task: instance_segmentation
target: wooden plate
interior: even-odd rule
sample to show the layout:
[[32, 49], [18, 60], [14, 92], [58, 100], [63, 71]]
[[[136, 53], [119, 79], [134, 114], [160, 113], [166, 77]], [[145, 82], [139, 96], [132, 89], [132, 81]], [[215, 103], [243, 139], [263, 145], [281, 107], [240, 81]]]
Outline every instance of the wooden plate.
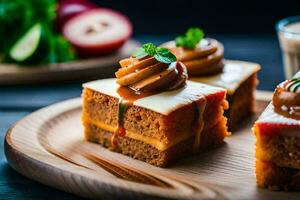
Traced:
[[139, 46], [138, 42], [134, 40], [129, 40], [118, 52], [110, 55], [104, 56], [97, 58], [93, 58], [78, 60], [72, 62], [53, 64], [44, 65], [38, 66], [21, 66], [14, 64], [0, 64], [0, 85], [16, 84], [35, 83], [47, 82], [62, 81], [77, 80], [96, 79], [110, 77], [114, 76], [114, 72], [119, 68], [118, 61], [123, 58], [128, 57], [135, 48]]
[[110, 151], [98, 145], [84, 141], [81, 123], [81, 99], [77, 98], [62, 102], [45, 108], [33, 113], [16, 123], [7, 133], [5, 143], [5, 152], [8, 161], [13, 168], [22, 174], [41, 183], [88, 198], [118, 199], [123, 198], [135, 198], [144, 199], [153, 197], [173, 199], [299, 199], [299, 193], [273, 192], [256, 187], [254, 168], [254, 137], [251, 131], [251, 127], [255, 119], [265, 107], [270, 99], [270, 92], [258, 92], [257, 97], [257, 110], [256, 114], [243, 123], [238, 131], [228, 138], [223, 146], [199, 155], [195, 155], [182, 160], [171, 167], [166, 169], [158, 168], [150, 165]]

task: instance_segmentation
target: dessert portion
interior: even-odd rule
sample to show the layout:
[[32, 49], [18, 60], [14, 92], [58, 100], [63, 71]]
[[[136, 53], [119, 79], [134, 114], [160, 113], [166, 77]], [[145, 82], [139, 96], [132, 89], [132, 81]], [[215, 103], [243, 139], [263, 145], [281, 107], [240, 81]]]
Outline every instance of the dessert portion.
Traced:
[[260, 68], [259, 64], [247, 62], [224, 60], [224, 46], [218, 41], [211, 38], [204, 38], [204, 34], [202, 30], [198, 28], [190, 28], [184, 36], [179, 36], [174, 40], [161, 45], [167, 48], [173, 53], [174, 53], [178, 60], [184, 63], [187, 68], [189, 77], [191, 81], [199, 82], [221, 87], [227, 89], [227, 100], [229, 103], [229, 110], [225, 113], [228, 120], [228, 126], [230, 130], [233, 130], [237, 124], [254, 110], [254, 93], [257, 83], [256, 74]]
[[174, 161], [192, 154], [197, 153], [222, 143], [224, 138], [227, 134], [226, 119], [222, 114], [228, 105], [226, 99], [226, 90], [200, 83], [187, 81], [187, 72], [185, 66], [180, 62], [176, 61], [176, 57], [168, 50], [148, 43], [137, 49], [131, 57], [120, 61], [121, 68], [116, 73], [116, 79], [106, 79], [85, 83], [83, 93], [83, 113], [82, 117], [86, 140], [97, 143], [112, 150], [156, 166], [165, 167]]
[[272, 101], [255, 123], [253, 130], [256, 137], [256, 171], [257, 183], [259, 187], [268, 188], [272, 190], [300, 190], [300, 118], [300, 78], [293, 78], [278, 85], [274, 93]]

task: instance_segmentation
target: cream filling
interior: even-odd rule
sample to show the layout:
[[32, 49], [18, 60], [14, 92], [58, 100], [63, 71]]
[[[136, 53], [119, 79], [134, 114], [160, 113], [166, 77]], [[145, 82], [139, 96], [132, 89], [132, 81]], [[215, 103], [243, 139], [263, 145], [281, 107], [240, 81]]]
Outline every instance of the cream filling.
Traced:
[[248, 79], [249, 77], [255, 73], [260, 70], [260, 65], [255, 63], [241, 61], [227, 60], [226, 60], [224, 68], [222, 73], [210, 76], [204, 77], [196, 77], [189, 79], [192, 81], [203, 83], [224, 88], [227, 90], [228, 94], [232, 95], [244, 81]]
[[[126, 137], [140, 141], [141, 141], [154, 147], [160, 151], [164, 151], [171, 147], [188, 138], [192, 136], [194, 134], [186, 132], [178, 133], [177, 132], [176, 136], [174, 135], [171, 142], [166, 143], [155, 138], [145, 136], [126, 130]], [[88, 119], [90, 120], [84, 120], [85, 124], [91, 124], [97, 126], [97, 127], [110, 132], [113, 133], [117, 130], [117, 127], [114, 127], [110, 125], [108, 125], [102, 122], [96, 121], [98, 122]]]

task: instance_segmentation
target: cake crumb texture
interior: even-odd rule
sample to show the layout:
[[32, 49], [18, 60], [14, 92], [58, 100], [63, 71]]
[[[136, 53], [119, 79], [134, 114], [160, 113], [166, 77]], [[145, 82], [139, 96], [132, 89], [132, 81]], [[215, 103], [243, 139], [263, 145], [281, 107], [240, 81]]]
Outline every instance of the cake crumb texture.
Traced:
[[[192, 153], [195, 135], [193, 130], [198, 110], [195, 108], [196, 102], [179, 108], [168, 115], [164, 115], [142, 107], [130, 105], [123, 114], [123, 126], [128, 134], [124, 137], [117, 137], [118, 151], [133, 158], [147, 162], [153, 165], [163, 167], [167, 166], [174, 161], [179, 159]], [[83, 110], [82, 118], [85, 134], [85, 138], [89, 141], [99, 143], [105, 147], [111, 148], [110, 139], [113, 132], [117, 127], [118, 99], [84, 87], [83, 94]], [[196, 150], [199, 152], [213, 146], [219, 145], [228, 134], [226, 125], [227, 119], [223, 116], [224, 110], [229, 105], [225, 99], [226, 92], [222, 90], [220, 92], [206, 96], [206, 104], [203, 116], [204, 124], [200, 139], [200, 146]], [[154, 141], [151, 144], [150, 140]]]
[[285, 190], [287, 191], [300, 190], [300, 138], [294, 136], [290, 136], [278, 134], [275, 135], [263, 133], [257, 124], [254, 127], [254, 132], [256, 136], [256, 171], [257, 183], [259, 187], [267, 188], [271, 190]]

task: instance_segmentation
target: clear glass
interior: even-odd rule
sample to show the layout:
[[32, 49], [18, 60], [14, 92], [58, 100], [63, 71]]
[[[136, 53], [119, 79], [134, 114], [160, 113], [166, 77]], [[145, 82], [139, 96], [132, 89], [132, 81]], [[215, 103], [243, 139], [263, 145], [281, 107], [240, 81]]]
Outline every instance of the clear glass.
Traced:
[[300, 16], [293, 16], [295, 17], [290, 17], [280, 20], [276, 25], [277, 34], [278, 36], [281, 49], [283, 58], [284, 70], [286, 78], [287, 79], [288, 79], [292, 78], [294, 74], [298, 72], [300, 69]]

